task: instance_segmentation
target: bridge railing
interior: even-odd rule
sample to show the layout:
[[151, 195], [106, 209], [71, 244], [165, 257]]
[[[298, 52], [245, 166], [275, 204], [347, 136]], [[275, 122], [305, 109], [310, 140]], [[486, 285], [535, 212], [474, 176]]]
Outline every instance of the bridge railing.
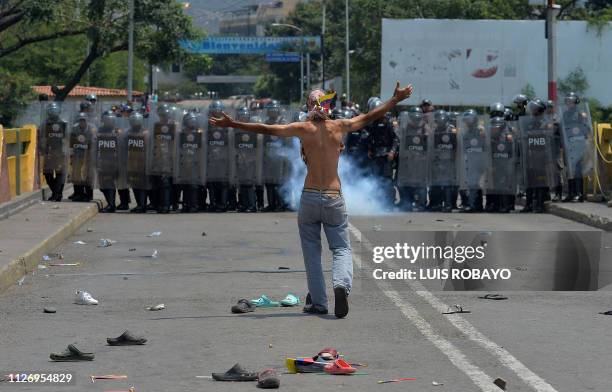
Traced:
[[13, 128], [3, 129], [0, 124], [0, 203], [8, 201], [14, 197], [40, 188], [40, 177], [37, 153], [37, 127], [34, 125], [28, 125], [18, 128]]

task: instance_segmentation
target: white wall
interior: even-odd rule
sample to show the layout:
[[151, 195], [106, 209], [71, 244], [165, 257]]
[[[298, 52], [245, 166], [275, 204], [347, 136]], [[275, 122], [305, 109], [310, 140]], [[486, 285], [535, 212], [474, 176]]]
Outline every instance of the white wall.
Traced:
[[[390, 97], [398, 79], [402, 84], [413, 83], [415, 87], [414, 97], [408, 104], [427, 98], [440, 105], [488, 105], [497, 100], [509, 105], [513, 97], [528, 83], [533, 86], [538, 97], [547, 98], [547, 45], [544, 33], [544, 21], [478, 20], [436, 20], [432, 19], [402, 20], [383, 19], [382, 32], [381, 76], [381, 97]], [[557, 24], [557, 66], [558, 78], [563, 79], [580, 65], [585, 71], [590, 87], [586, 95], [597, 99], [606, 105], [612, 105], [612, 28], [605, 29], [600, 37], [594, 29], [588, 30], [586, 22], [578, 21], [564, 21]], [[491, 75], [487, 77], [487, 69]]]

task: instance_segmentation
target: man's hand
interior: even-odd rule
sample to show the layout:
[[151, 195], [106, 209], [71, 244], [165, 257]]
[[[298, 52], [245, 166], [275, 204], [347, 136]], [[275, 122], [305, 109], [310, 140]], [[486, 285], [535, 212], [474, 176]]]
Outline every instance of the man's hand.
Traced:
[[413, 91], [413, 86], [410, 84], [406, 87], [402, 89], [400, 88], [400, 84], [401, 83], [397, 82], [396, 87], [394, 91], [393, 97], [398, 101], [396, 102], [400, 102], [410, 97]]
[[233, 119], [230, 117], [224, 112], [222, 112], [223, 117], [222, 118], [218, 118], [212, 117], [209, 119], [209, 123], [211, 126], [224, 128], [231, 127], [233, 123]]

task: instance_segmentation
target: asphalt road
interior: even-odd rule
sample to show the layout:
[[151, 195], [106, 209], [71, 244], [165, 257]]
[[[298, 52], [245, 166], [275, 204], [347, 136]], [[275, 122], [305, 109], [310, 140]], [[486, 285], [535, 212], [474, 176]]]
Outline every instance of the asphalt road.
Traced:
[[[324, 346], [335, 346], [349, 361], [366, 363], [359, 376], [281, 375], [281, 389], [289, 391], [322, 390], [380, 391], [499, 391], [492, 381], [499, 376], [507, 382], [507, 391], [610, 391], [612, 387], [611, 363], [612, 317], [597, 314], [612, 307], [612, 293], [608, 287], [588, 292], [511, 291], [507, 301], [478, 300], [475, 292], [427, 291], [422, 287], [390, 282], [378, 283], [361, 273], [350, 298], [351, 311], [347, 319], [303, 315], [300, 308], [261, 309], [246, 315], [230, 315], [230, 306], [241, 298], [253, 298], [265, 293], [278, 301], [291, 291], [305, 298], [306, 286], [294, 214], [228, 214], [98, 215], [55, 251], [65, 257], [51, 262], [81, 263], [77, 266], [49, 267], [26, 277], [24, 283], [0, 295], [0, 369], [3, 373], [36, 371], [71, 372], [77, 377], [75, 386], [33, 387], [0, 383], [0, 391], [95, 391], [126, 390], [131, 384], [139, 391], [253, 391], [255, 383], [222, 383], [199, 377], [226, 370], [237, 362], [254, 371], [273, 366], [283, 373], [285, 357], [314, 355]], [[549, 215], [421, 214], [350, 218], [356, 255], [371, 231], [430, 230], [593, 231], [586, 226]], [[94, 362], [50, 363], [49, 353], [62, 351], [70, 342], [97, 355]], [[150, 341], [142, 347], [107, 347], [105, 338], [119, 335], [126, 329], [145, 335]], [[74, 291], [84, 288], [101, 302], [98, 306], [73, 305]], [[88, 381], [91, 374], [126, 374], [128, 381]], [[610, 262], [610, 234], [603, 235], [601, 272]], [[451, 304], [460, 304], [472, 313], [446, 316], [440, 313]], [[379, 385], [378, 380], [415, 376], [416, 381]], [[96, 246], [102, 237], [118, 241], [108, 248]], [[164, 311], [150, 312], [144, 307], [161, 303], [167, 305]], [[42, 314], [45, 306], [57, 307], [57, 314]], [[155, 230], [163, 232], [157, 237], [146, 237]], [[148, 257], [158, 250], [157, 258]]]

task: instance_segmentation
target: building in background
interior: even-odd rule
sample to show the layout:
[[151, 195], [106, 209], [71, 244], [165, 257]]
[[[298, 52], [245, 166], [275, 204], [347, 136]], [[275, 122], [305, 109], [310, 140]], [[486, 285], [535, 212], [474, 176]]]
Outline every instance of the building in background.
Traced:
[[256, 2], [228, 13], [221, 17], [219, 21], [219, 35], [258, 36], [263, 36], [265, 32], [265, 25], [272, 23], [278, 23], [283, 21], [297, 6], [302, 0], [278, 0], [260, 3]]

